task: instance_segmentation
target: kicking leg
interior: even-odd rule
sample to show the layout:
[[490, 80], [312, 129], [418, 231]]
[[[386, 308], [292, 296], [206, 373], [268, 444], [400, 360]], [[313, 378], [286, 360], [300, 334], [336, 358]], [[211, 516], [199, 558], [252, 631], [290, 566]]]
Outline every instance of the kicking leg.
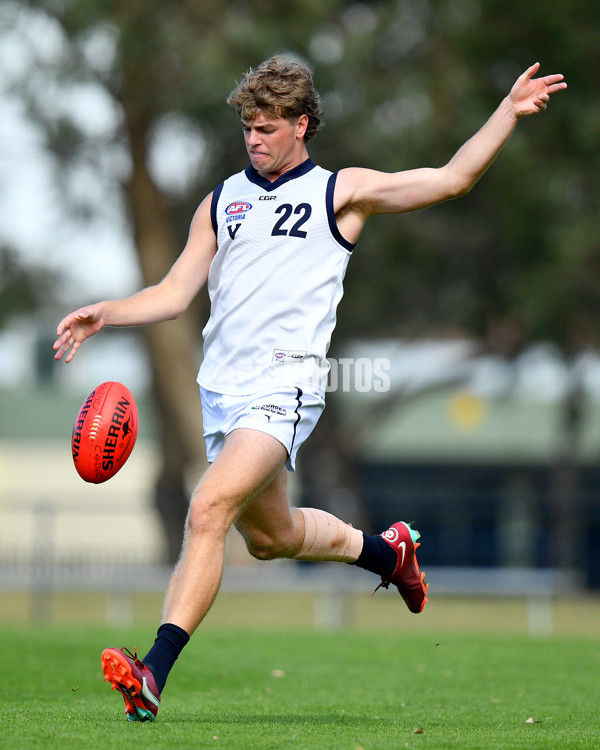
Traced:
[[281, 473], [287, 457], [284, 447], [271, 436], [254, 430], [238, 429], [228, 435], [222, 451], [206, 472], [195, 490], [188, 515], [181, 558], [175, 571], [165, 599], [162, 621], [176, 624], [191, 635], [212, 605], [221, 581], [226, 535], [232, 523], [243, 507], [257, 496], [267, 491]]
[[396, 523], [381, 535], [366, 535], [327, 512], [311, 508], [289, 508], [285, 488], [285, 473], [283, 469], [273, 484], [242, 509], [234, 524], [244, 537], [250, 553], [259, 559], [266, 560], [281, 557], [312, 561], [333, 561], [353, 563], [380, 576], [380, 586], [387, 588], [391, 583], [395, 584], [411, 613], [421, 612], [427, 600], [424, 576], [419, 569], [415, 553], [418, 543], [419, 533], [403, 522]]
[[194, 492], [188, 515], [181, 557], [173, 575], [165, 599], [162, 621], [154, 644], [142, 661], [111, 647], [102, 653], [102, 667], [107, 681], [124, 696], [128, 720], [154, 720], [168, 674], [179, 654], [213, 603], [221, 581], [226, 533], [242, 507], [268, 488], [280, 474], [287, 458], [285, 448], [271, 436], [256, 431], [240, 429], [234, 431], [227, 437], [222, 451], [206, 472]]
[[250, 553], [259, 559], [290, 558], [300, 560], [317, 561], [356, 562], [363, 548], [363, 533], [324, 510], [310, 508], [289, 508], [286, 491], [280, 489], [286, 478], [283, 471], [276, 483], [253, 502], [243, 509], [234, 524], [243, 535]]

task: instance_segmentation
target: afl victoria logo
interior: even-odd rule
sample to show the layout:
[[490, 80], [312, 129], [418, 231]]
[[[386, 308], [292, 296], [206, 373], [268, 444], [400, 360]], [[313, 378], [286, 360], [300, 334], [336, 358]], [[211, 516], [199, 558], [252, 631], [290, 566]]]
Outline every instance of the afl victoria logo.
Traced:
[[244, 201], [237, 201], [232, 203], [225, 209], [225, 213], [230, 216], [236, 216], [244, 213], [250, 210], [253, 206], [249, 203]]

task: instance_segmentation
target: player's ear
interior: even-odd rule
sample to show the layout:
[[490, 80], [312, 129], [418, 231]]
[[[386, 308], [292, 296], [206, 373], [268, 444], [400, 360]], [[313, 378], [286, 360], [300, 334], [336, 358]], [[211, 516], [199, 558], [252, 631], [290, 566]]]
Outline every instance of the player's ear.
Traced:
[[296, 123], [296, 135], [298, 139], [303, 139], [306, 133], [307, 127], [308, 129], [309, 119], [306, 114], [301, 114]]

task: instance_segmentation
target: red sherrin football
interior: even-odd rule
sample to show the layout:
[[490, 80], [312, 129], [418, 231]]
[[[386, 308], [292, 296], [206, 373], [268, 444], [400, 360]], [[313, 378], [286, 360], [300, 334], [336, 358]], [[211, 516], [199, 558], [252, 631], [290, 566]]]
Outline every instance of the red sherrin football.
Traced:
[[132, 451], [136, 440], [138, 429], [138, 415], [136, 403], [131, 393], [123, 384], [113, 381], [108, 381], [96, 387], [90, 394], [82, 405], [74, 425], [72, 437], [72, 454], [75, 467], [81, 478], [88, 482], [98, 484], [106, 481], [115, 475], [124, 465]]

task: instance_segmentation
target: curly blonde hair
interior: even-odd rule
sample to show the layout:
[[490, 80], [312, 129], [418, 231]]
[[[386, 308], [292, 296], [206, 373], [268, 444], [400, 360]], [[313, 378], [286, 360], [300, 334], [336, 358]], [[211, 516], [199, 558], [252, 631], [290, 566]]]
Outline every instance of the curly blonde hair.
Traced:
[[260, 111], [271, 117], [279, 116], [291, 121], [303, 114], [308, 116], [309, 122], [304, 139], [308, 141], [316, 135], [323, 125], [321, 99], [313, 84], [312, 71], [305, 65], [291, 60], [281, 55], [276, 55], [264, 61], [254, 68], [250, 68], [228, 97], [227, 103], [235, 108], [241, 120], [251, 123]]

